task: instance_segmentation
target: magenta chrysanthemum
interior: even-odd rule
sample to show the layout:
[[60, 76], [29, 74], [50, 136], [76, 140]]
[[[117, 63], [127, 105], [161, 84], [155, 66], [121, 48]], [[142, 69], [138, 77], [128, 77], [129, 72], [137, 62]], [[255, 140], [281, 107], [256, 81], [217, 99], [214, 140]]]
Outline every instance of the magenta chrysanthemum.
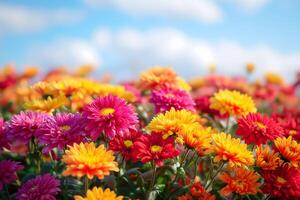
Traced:
[[49, 117], [45, 122], [44, 126], [41, 127], [39, 141], [40, 143], [46, 145], [42, 151], [47, 152], [55, 148], [61, 149], [62, 150], [65, 146], [70, 145], [74, 143], [79, 143], [83, 141], [85, 137], [85, 133], [83, 121], [84, 121], [81, 115], [77, 113], [78, 114], [66, 113], [60, 113], [53, 117]]
[[32, 137], [38, 137], [40, 134], [40, 129], [43, 125], [45, 121], [49, 116], [48, 115], [44, 113], [28, 111], [29, 112], [21, 112], [20, 114], [14, 115], [11, 119], [6, 125], [6, 129], [10, 140], [14, 141], [16, 140], [21, 141], [25, 143], [28, 143]]
[[9, 141], [8, 143], [7, 133], [5, 132], [5, 128], [3, 119], [1, 117], [0, 120], [0, 150], [4, 148], [9, 148]]
[[238, 124], [237, 135], [240, 135], [244, 139], [247, 144], [253, 143], [257, 145], [264, 144], [269, 140], [274, 140], [275, 138], [283, 136], [284, 132], [280, 125], [274, 120], [266, 115], [262, 115], [259, 113], [251, 113], [237, 120]]
[[24, 183], [19, 190], [17, 194], [17, 200], [53, 200], [57, 199], [55, 197], [58, 193], [60, 191], [59, 187], [60, 185], [59, 180], [58, 180], [49, 174], [44, 174], [46, 175], [41, 175]]
[[163, 88], [152, 91], [151, 100], [155, 107], [155, 111], [156, 113], [168, 111], [173, 107], [177, 110], [186, 109], [186, 110], [195, 111], [195, 107], [194, 109], [195, 104], [192, 98], [189, 93], [183, 90], [172, 88]]
[[18, 162], [13, 161], [9, 160], [2, 160], [4, 161], [0, 161], [0, 190], [2, 190], [2, 189], [5, 184], [9, 184], [17, 179], [17, 177], [16, 172], [23, 169], [23, 166]]
[[104, 133], [107, 137], [111, 138], [118, 134], [122, 134], [134, 129], [135, 130], [138, 122], [137, 115], [134, 111], [132, 106], [130, 105], [124, 100], [116, 96], [108, 95], [109, 96], [100, 97], [96, 99], [91, 103], [85, 106], [83, 110], [84, 117], [86, 118], [86, 129], [91, 135], [91, 139], [97, 139], [101, 133]]

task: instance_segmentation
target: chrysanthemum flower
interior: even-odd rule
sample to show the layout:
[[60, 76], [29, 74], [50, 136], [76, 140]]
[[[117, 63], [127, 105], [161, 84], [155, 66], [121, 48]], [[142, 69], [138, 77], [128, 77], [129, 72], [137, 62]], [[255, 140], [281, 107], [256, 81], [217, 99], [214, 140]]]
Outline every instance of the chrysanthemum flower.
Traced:
[[300, 144], [289, 136], [288, 138], [284, 137], [279, 138], [275, 139], [274, 143], [276, 148], [284, 158], [285, 159], [289, 161], [290, 163], [296, 167], [298, 167], [300, 163]]
[[223, 90], [218, 91], [220, 92], [215, 93], [213, 97], [211, 98], [210, 99], [210, 108], [220, 111], [221, 114], [228, 114], [232, 116], [239, 116], [247, 114], [252, 112], [256, 112], [257, 110], [253, 101], [251, 97], [245, 94], [241, 94], [241, 93], [237, 91]]
[[78, 143], [83, 142], [84, 138], [85, 138], [84, 121], [80, 114], [64, 113], [60, 113], [53, 117], [49, 117], [41, 128], [40, 132], [41, 134], [39, 138], [40, 143], [45, 145], [44, 151], [47, 152], [55, 148], [57, 148], [61, 150], [68, 145], [72, 145], [74, 143]]
[[283, 136], [283, 131], [280, 125], [274, 120], [266, 115], [262, 115], [259, 113], [249, 113], [249, 114], [242, 117], [237, 120], [238, 124], [238, 128], [236, 132], [238, 136], [239, 135], [242, 136], [246, 143], [248, 144], [252, 143], [257, 145], [264, 144], [269, 140], [273, 141], [275, 138]]
[[297, 168], [290, 166], [286, 165], [282, 165], [275, 170], [272, 170], [262, 171], [261, 174], [264, 179], [264, 184], [262, 190], [264, 193], [271, 194], [272, 197], [282, 199], [300, 199], [300, 170]]
[[101, 188], [94, 187], [92, 190], [88, 190], [86, 194], [86, 197], [83, 197], [78, 195], [74, 196], [74, 199], [77, 200], [122, 200], [123, 198], [123, 196], [117, 196], [115, 192], [110, 190], [109, 188], [108, 188], [104, 190]]
[[194, 113], [195, 109], [194, 106], [195, 104], [190, 94], [187, 92], [183, 90], [170, 88], [161, 88], [152, 91], [150, 101], [154, 104], [156, 113], [168, 111], [173, 107], [177, 110], [185, 109], [186, 110], [193, 111]]
[[260, 183], [258, 182], [260, 177], [253, 171], [240, 167], [235, 167], [237, 168], [233, 168], [228, 172], [223, 172], [219, 177], [219, 178], [222, 182], [226, 183], [226, 186], [221, 189], [221, 193], [223, 196], [227, 196], [231, 194], [232, 193], [236, 193], [240, 195], [254, 195], [258, 192], [260, 192]]
[[231, 135], [223, 133], [218, 133], [220, 134], [214, 134], [212, 135], [213, 141], [213, 149], [216, 155], [215, 159], [218, 161], [228, 161], [230, 166], [249, 166], [253, 164], [254, 160], [253, 156], [251, 152], [247, 150], [247, 145], [243, 143], [241, 143], [241, 140], [236, 138], [232, 138]]
[[162, 165], [164, 160], [169, 158], [173, 158], [179, 154], [179, 150], [175, 149], [174, 139], [170, 137], [166, 139], [162, 139], [162, 134], [156, 133], [152, 133], [151, 135], [145, 134], [140, 137], [134, 144], [135, 156], [137, 160], [141, 160], [144, 163], [151, 161], [153, 161], [158, 165]]
[[178, 136], [183, 139], [184, 144], [189, 148], [191, 148], [196, 149], [199, 154], [200, 155], [204, 155], [211, 152], [212, 148], [212, 129], [210, 128], [204, 128], [199, 126], [197, 127], [191, 126], [191, 127], [187, 125], [188, 126], [184, 126], [182, 130], [178, 133]]
[[133, 152], [136, 150], [132, 147], [134, 147], [134, 143], [141, 135], [141, 133], [137, 131], [133, 131], [133, 132], [126, 133], [122, 135], [118, 135], [118, 134], [113, 138], [110, 140], [109, 145], [109, 149], [114, 151], [115, 152], [121, 153], [121, 154], [125, 160], [131, 160], [135, 157], [133, 157]]
[[193, 200], [193, 197], [191, 195], [187, 194], [184, 195], [180, 196], [179, 196], [177, 200]]
[[202, 185], [200, 181], [196, 181], [198, 182], [193, 183], [190, 189], [190, 194], [194, 197], [198, 197], [202, 196], [202, 195], [205, 191], [205, 189]]
[[83, 114], [86, 119], [86, 130], [90, 132], [92, 139], [96, 140], [103, 131], [105, 135], [110, 138], [114, 137], [117, 133], [122, 134], [136, 129], [136, 126], [138, 122], [137, 115], [134, 111], [132, 106], [126, 103], [126, 101], [118, 97], [111, 95], [106, 96], [98, 98], [91, 103], [84, 107]]
[[47, 118], [49, 118], [48, 114], [43, 113], [30, 111], [25, 111], [27, 112], [21, 112], [20, 114], [14, 115], [6, 125], [6, 129], [9, 139], [13, 141], [17, 141], [15, 140], [21, 141], [26, 144], [29, 142], [32, 137], [39, 137], [40, 133], [40, 130]]
[[5, 126], [4, 122], [2, 118], [0, 118], [0, 150], [4, 148], [9, 148], [9, 143], [7, 135], [7, 132], [5, 130]]
[[280, 125], [281, 125], [285, 134], [286, 137], [291, 136], [296, 140], [299, 142], [300, 142], [300, 125], [295, 118], [288, 117], [290, 118], [285, 118], [284, 120], [280, 121]]
[[44, 174], [46, 175], [41, 175], [24, 183], [18, 191], [17, 196], [17, 200], [53, 200], [57, 199], [55, 197], [58, 193], [60, 191], [59, 187], [60, 185], [59, 180], [58, 180], [49, 174]]
[[70, 175], [74, 176], [81, 177], [86, 175], [90, 180], [95, 176], [102, 180], [105, 176], [110, 174], [110, 171], [118, 171], [118, 163], [114, 161], [115, 158], [112, 151], [107, 151], [103, 144], [96, 148], [94, 143], [81, 143], [79, 144], [74, 144], [73, 146], [69, 146], [69, 149], [65, 151], [65, 156], [64, 154], [62, 160], [66, 165], [66, 169], [62, 174], [66, 176]]
[[5, 184], [9, 184], [17, 179], [17, 177], [16, 172], [22, 170], [23, 168], [23, 166], [18, 162], [13, 161], [9, 160], [4, 160], [0, 161], [0, 192]]
[[160, 113], [160, 114], [153, 118], [146, 128], [152, 132], [155, 132], [163, 134], [163, 138], [166, 138], [171, 135], [176, 134], [177, 134], [182, 130], [183, 126], [198, 127], [199, 127], [199, 123], [197, 122], [201, 119], [197, 115], [189, 111], [185, 110], [175, 110], [173, 107], [171, 110], [164, 113]]
[[49, 96], [46, 100], [42, 99], [38, 99], [27, 102], [24, 104], [24, 108], [28, 109], [29, 110], [44, 112], [51, 113], [56, 109], [68, 104], [69, 101], [67, 97], [63, 95], [60, 95], [60, 96], [53, 98]]
[[145, 72], [141, 73], [139, 82], [139, 86], [144, 89], [152, 89], [160, 87], [171, 87], [177, 84], [176, 83], [177, 74], [170, 68], [156, 66]]
[[256, 166], [257, 166], [264, 170], [274, 170], [279, 166], [281, 165], [283, 161], [280, 159], [279, 154], [280, 153], [273, 151], [275, 150], [271, 150], [269, 146], [266, 146], [264, 149], [262, 145], [259, 146], [257, 146], [256, 151]]

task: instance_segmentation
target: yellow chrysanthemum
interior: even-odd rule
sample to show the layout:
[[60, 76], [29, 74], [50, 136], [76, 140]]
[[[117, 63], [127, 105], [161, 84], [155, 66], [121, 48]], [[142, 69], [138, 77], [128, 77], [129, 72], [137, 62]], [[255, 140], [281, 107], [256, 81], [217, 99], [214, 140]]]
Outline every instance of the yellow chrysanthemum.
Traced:
[[187, 147], [196, 149], [197, 151], [200, 155], [204, 155], [209, 153], [211, 152], [212, 144], [212, 130], [209, 126], [209, 128], [205, 128], [198, 126], [191, 126], [187, 125], [182, 128], [182, 129], [178, 134], [180, 138], [184, 141], [184, 143]]
[[253, 157], [252, 152], [247, 150], [247, 145], [243, 143], [241, 143], [241, 140], [236, 138], [232, 138], [231, 135], [222, 132], [222, 133], [212, 135], [213, 141], [213, 148], [215, 155], [216, 153], [215, 160], [218, 161], [228, 161], [230, 166], [248, 166], [253, 165], [254, 161]]
[[290, 161], [291, 165], [298, 167], [300, 166], [300, 144], [290, 136], [288, 138], [284, 137], [276, 138], [274, 142], [275, 145], [278, 150], [283, 157], [289, 161]]
[[274, 74], [276, 73], [268, 72], [270, 73], [266, 73], [265, 76], [266, 81], [269, 83], [277, 85], [282, 85], [284, 84], [284, 80], [283, 80], [282, 76], [278, 75], [280, 74]]
[[256, 166], [257, 166], [264, 170], [274, 170], [279, 166], [280, 166], [283, 161], [280, 159], [279, 154], [280, 153], [276, 153], [273, 149], [272, 151], [269, 146], [266, 146], [264, 149], [262, 145], [259, 146], [257, 146], [256, 151]]
[[51, 113], [52, 112], [56, 109], [68, 104], [68, 99], [63, 95], [62, 95], [55, 98], [51, 98], [50, 95], [46, 100], [42, 99], [35, 100], [27, 102], [24, 104], [24, 108], [28, 109], [29, 110], [39, 111], [43, 112], [47, 112]]
[[103, 189], [99, 187], [100, 188], [95, 187], [91, 190], [88, 190], [86, 194], [86, 197], [83, 197], [78, 195], [74, 196], [74, 199], [77, 200], [122, 200], [123, 198], [123, 196], [117, 196], [114, 191], [112, 191], [109, 189], [108, 188], [103, 191]]
[[105, 96], [111, 94], [117, 96], [126, 100], [130, 102], [132, 102], [136, 101], [136, 99], [135, 95], [131, 92], [127, 91], [124, 87], [125, 86], [117, 85], [101, 84], [96, 88], [95, 89], [95, 94], [99, 96]]
[[164, 113], [160, 113], [160, 114], [153, 118], [146, 128], [148, 130], [152, 132], [155, 132], [160, 133], [164, 135], [163, 138], [167, 138], [169, 136], [174, 134], [178, 134], [183, 128], [185, 126], [195, 127], [199, 127], [201, 125], [197, 122], [200, 120], [199, 116], [189, 111], [182, 109], [184, 110], [175, 110], [173, 107], [171, 110]]
[[213, 97], [210, 100], [210, 108], [213, 109], [220, 111], [223, 114], [228, 114], [232, 116], [239, 116], [247, 114], [252, 112], [256, 112], [257, 110], [253, 101], [251, 97], [245, 94], [241, 94], [241, 93], [237, 91], [223, 90], [218, 91], [220, 92], [215, 93]]
[[118, 171], [118, 164], [114, 160], [115, 158], [112, 151], [107, 151], [103, 144], [98, 147], [96, 147], [94, 143], [81, 143], [79, 144], [74, 144], [73, 146], [69, 146], [69, 150], [66, 150], [65, 154], [62, 159], [63, 162], [66, 163], [66, 169], [62, 174], [66, 176], [70, 175], [74, 176], [81, 177], [86, 175], [90, 180], [95, 176], [102, 180], [105, 176], [110, 174], [110, 171]]

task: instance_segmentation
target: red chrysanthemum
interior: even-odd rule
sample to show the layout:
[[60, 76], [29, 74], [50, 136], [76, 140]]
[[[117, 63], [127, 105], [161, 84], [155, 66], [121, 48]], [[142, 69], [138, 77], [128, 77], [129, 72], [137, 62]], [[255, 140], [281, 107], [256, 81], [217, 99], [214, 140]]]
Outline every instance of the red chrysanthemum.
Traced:
[[247, 144], [253, 143], [257, 145], [264, 144], [269, 140], [274, 140], [275, 138], [283, 136], [283, 131], [280, 125], [274, 120], [266, 115], [262, 115], [259, 113], [251, 113], [247, 115], [242, 117], [237, 121], [238, 123], [237, 135], [240, 135], [244, 139]]
[[269, 194], [273, 197], [281, 199], [300, 199], [300, 169], [286, 165], [282, 165], [275, 170], [273, 171], [269, 170], [265, 171], [262, 171], [261, 174], [264, 179], [264, 183], [263, 192]]
[[158, 165], [162, 165], [164, 160], [169, 158], [173, 158], [179, 154], [179, 150], [175, 149], [174, 139], [170, 137], [169, 136], [166, 140], [162, 138], [162, 134], [156, 133], [152, 133], [151, 135], [145, 134], [140, 137], [134, 144], [135, 154], [135, 159], [140, 160], [144, 163], [151, 161], [153, 161]]
[[102, 132], [108, 137], [111, 138], [118, 134], [122, 134], [136, 129], [136, 126], [138, 122], [137, 115], [134, 111], [132, 106], [128, 104], [125, 100], [113, 95], [107, 95], [109, 96], [100, 97], [96, 99], [91, 103], [84, 107], [83, 114], [86, 119], [86, 130], [90, 132], [92, 139], [96, 140]]
[[150, 102], [154, 104], [156, 113], [168, 111], [173, 107], [177, 110], [179, 110], [183, 109], [191, 111], [195, 111], [194, 104], [195, 106], [195, 104], [190, 94], [186, 91], [178, 89], [172, 88], [161, 88], [152, 91]]
[[134, 159], [133, 153], [135, 149], [132, 147], [134, 147], [134, 143], [141, 135], [141, 133], [136, 131], [134, 131], [121, 135], [117, 134], [115, 137], [110, 140], [109, 145], [109, 149], [114, 151], [115, 152], [121, 153], [121, 154], [125, 160], [130, 160]]
[[4, 161], [0, 161], [0, 192], [5, 184], [9, 184], [17, 179], [17, 177], [16, 172], [23, 169], [23, 166], [18, 162], [13, 161], [9, 160], [2, 160]]
[[300, 142], [300, 124], [298, 123], [297, 123], [296, 119], [292, 118], [289, 118], [282, 120], [279, 122], [282, 127], [286, 137], [291, 136], [296, 140], [299, 142]]

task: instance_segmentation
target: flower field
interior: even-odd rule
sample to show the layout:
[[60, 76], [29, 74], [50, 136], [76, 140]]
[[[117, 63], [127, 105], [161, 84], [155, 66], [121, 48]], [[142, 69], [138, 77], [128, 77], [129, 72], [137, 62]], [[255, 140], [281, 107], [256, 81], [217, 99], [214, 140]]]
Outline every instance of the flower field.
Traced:
[[248, 75], [236, 77], [223, 76], [213, 73], [190, 80], [185, 80], [171, 68], [156, 66], [143, 72], [134, 80], [112, 85], [106, 77], [99, 80], [88, 78], [93, 69], [89, 66], [83, 66], [73, 71], [57, 68], [43, 75], [39, 74], [37, 68], [27, 68], [21, 73], [10, 67], [2, 68], [0, 74], [0, 103], [1, 107], [0, 132], [0, 200], [50, 200], [61, 199], [90, 200], [153, 199], [164, 200], [174, 199], [183, 200], [215, 200], [243, 199], [247, 200], [288, 199], [295, 200], [300, 199], [300, 100], [299, 95], [300, 73], [294, 83], [287, 83], [280, 75], [269, 73], [261, 80], [249, 81], [255, 66], [249, 64], [246, 69]]

